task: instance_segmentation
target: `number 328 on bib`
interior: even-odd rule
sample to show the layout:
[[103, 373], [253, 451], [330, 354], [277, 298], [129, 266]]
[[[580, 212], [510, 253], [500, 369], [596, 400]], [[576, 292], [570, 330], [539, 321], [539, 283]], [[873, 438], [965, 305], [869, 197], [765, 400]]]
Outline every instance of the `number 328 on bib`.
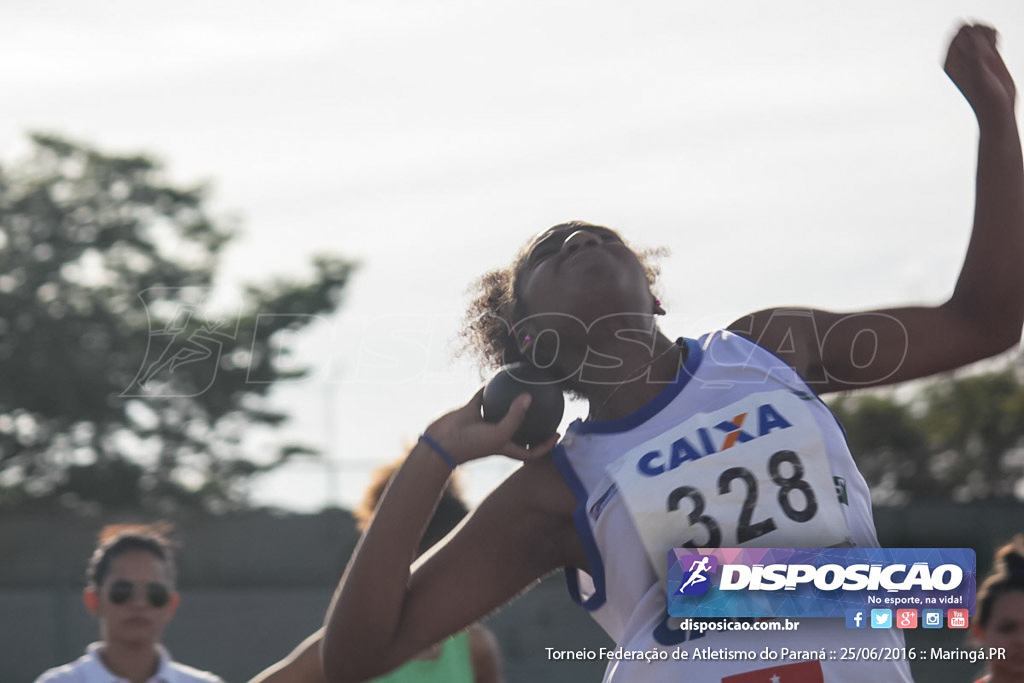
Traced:
[[714, 412], [697, 414], [627, 452], [609, 468], [654, 567], [665, 573], [665, 553], [672, 547], [825, 547], [848, 542], [849, 534], [836, 492], [822, 433], [808, 403], [786, 391], [755, 393]]

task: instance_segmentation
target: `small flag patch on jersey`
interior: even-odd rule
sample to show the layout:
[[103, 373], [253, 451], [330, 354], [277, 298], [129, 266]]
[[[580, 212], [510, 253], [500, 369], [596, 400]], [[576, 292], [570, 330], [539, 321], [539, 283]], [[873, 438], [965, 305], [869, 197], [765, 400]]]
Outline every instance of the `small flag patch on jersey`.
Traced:
[[722, 679], [722, 683], [825, 683], [820, 663], [815, 660], [784, 665], [780, 665], [726, 677]]
[[842, 504], [848, 505], [848, 497], [846, 483], [844, 477], [834, 476], [833, 480], [835, 484], [836, 492], [839, 502]]

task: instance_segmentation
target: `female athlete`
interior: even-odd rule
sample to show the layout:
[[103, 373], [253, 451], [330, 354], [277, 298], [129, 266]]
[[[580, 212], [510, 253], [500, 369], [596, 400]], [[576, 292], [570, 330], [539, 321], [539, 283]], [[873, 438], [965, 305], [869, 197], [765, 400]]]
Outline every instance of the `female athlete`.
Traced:
[[[484, 276], [469, 328], [479, 347], [494, 364], [525, 358], [548, 368], [563, 387], [589, 401], [589, 416], [571, 426], [564, 437], [526, 450], [509, 441], [529, 402], [521, 396], [500, 424], [487, 424], [480, 418], [480, 395], [431, 424], [393, 481], [347, 568], [328, 613], [323, 650], [324, 669], [329, 681], [360, 681], [385, 671], [494, 611], [554, 569], [566, 568], [570, 592], [614, 638], [622, 653], [654, 653], [644, 658], [610, 657], [606, 682], [757, 681], [868, 683], [910, 681], [906, 661], [845, 661], [830, 652], [842, 647], [900, 648], [903, 639], [897, 629], [847, 629], [841, 619], [806, 620], [795, 632], [736, 622], [713, 629], [679, 630], [666, 613], [664, 558], [671, 547], [772, 547], [877, 546], [867, 486], [853, 463], [840, 428], [816, 394], [904, 381], [955, 368], [1017, 345], [1024, 320], [1024, 178], [1015, 112], [1015, 86], [996, 48], [996, 31], [983, 25], [962, 26], [950, 45], [944, 69], [974, 110], [980, 130], [973, 232], [953, 294], [946, 303], [843, 314], [814, 309], [780, 308], [758, 311], [699, 339], [670, 340], [654, 323], [663, 308], [652, 293], [651, 271], [612, 229], [581, 223], [557, 225], [532, 240], [509, 269]], [[525, 461], [451, 536], [409, 568], [423, 529], [454, 465], [498, 453]], [[772, 662], [731, 657], [731, 653], [765, 650], [797, 654]]]

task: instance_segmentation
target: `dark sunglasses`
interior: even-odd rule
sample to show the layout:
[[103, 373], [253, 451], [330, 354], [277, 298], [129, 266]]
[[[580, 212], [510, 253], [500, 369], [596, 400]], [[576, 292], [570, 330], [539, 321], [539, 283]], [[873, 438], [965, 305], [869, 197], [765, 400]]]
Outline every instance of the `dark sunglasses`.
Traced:
[[[113, 604], [120, 605], [127, 603], [132, 600], [136, 583], [124, 579], [115, 581], [111, 584], [108, 594], [109, 599]], [[146, 597], [150, 605], [155, 608], [161, 608], [168, 604], [171, 594], [170, 589], [164, 584], [156, 582], [149, 582], [144, 584]]]

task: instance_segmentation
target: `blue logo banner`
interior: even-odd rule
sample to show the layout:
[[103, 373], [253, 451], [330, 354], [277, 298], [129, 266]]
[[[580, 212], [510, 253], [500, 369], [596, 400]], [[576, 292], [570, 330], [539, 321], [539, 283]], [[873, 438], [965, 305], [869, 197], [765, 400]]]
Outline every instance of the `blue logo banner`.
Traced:
[[[976, 558], [972, 548], [729, 548], [708, 549], [676, 548], [668, 552], [667, 598], [669, 615], [675, 617], [839, 617], [855, 621], [852, 628], [873, 627], [867, 618], [873, 610], [896, 610], [900, 608], [944, 610], [956, 608], [974, 612], [976, 589]], [[863, 613], [863, 622], [855, 615]]]

